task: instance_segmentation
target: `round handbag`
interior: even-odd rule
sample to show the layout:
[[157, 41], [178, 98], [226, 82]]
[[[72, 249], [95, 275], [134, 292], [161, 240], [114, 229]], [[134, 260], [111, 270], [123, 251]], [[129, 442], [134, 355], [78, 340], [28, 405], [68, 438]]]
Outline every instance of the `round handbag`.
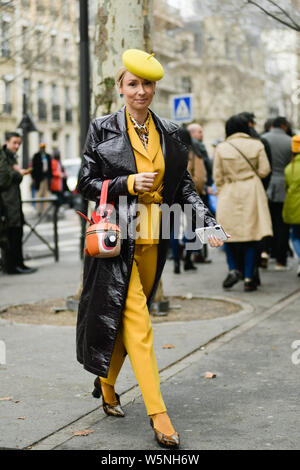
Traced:
[[120, 254], [121, 243], [120, 234], [120, 230], [119, 226], [104, 221], [100, 221], [99, 223], [90, 225], [86, 232], [86, 245], [85, 252], [88, 256], [97, 257], [95, 258], [114, 257]]
[[111, 215], [113, 208], [113, 202], [107, 207], [107, 196], [109, 180], [105, 180], [102, 185], [100, 201], [98, 210], [94, 211], [92, 214], [92, 221], [78, 210], [78, 214], [86, 219], [90, 224], [86, 232], [86, 244], [85, 251], [86, 255], [97, 258], [104, 258], [115, 257], [120, 254], [121, 246], [121, 234], [120, 227], [117, 225], [109, 222], [109, 216]]

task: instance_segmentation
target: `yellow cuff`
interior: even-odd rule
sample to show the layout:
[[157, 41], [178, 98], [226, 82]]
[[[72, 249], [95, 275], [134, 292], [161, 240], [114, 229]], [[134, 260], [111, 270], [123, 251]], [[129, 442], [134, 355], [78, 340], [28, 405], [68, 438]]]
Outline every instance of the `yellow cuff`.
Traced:
[[127, 181], [128, 192], [132, 195], [137, 195], [138, 193], [134, 191], [134, 189], [135, 175], [133, 174], [128, 176]]

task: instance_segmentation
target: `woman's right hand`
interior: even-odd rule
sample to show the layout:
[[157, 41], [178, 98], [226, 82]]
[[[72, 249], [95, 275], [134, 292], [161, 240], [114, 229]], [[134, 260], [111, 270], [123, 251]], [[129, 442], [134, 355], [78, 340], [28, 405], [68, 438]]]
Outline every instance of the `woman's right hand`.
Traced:
[[143, 172], [145, 173], [141, 173], [135, 174], [134, 190], [137, 192], [150, 192], [153, 186], [155, 178], [156, 177], [158, 173], [156, 172]]

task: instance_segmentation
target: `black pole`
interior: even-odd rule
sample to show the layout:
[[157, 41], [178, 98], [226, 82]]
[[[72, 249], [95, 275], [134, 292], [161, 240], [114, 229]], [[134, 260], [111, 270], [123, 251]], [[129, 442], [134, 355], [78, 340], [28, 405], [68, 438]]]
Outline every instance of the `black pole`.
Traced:
[[90, 87], [89, 83], [90, 79], [89, 54], [88, 18], [88, 0], [80, 0], [80, 25], [79, 23], [80, 31], [80, 141], [81, 153], [84, 147], [85, 141], [89, 126], [90, 118]]
[[[25, 122], [23, 129], [22, 143], [23, 147], [23, 160], [22, 167], [26, 169], [28, 168], [29, 161], [29, 157], [28, 138], [28, 127], [26, 123]], [[26, 94], [23, 94], [23, 116], [27, 116], [27, 99]]]
[[[85, 142], [89, 126], [90, 118], [90, 77], [89, 54], [88, 16], [88, 0], [79, 0], [80, 4], [80, 17], [79, 21], [80, 37], [80, 149], [82, 155], [85, 143]], [[85, 220], [81, 216], [81, 234], [80, 253], [81, 259], [83, 256], [84, 242], [85, 238], [86, 224]], [[88, 208], [88, 200], [82, 200], [82, 212], [87, 214]]]

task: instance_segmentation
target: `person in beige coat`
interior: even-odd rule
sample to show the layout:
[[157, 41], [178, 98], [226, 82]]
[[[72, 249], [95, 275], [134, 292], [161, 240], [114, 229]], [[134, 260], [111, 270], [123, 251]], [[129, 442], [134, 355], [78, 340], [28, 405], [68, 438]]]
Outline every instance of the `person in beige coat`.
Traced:
[[[261, 179], [267, 176], [270, 172], [270, 165], [262, 143], [257, 139], [251, 137], [247, 121], [244, 117], [237, 115], [231, 117], [226, 123], [226, 140], [217, 146], [214, 162], [213, 174], [218, 194], [218, 203], [216, 217], [218, 222], [231, 237], [225, 244], [225, 248], [229, 269], [229, 273], [223, 283], [224, 288], [232, 287], [241, 277], [245, 278], [244, 287], [246, 291], [256, 290], [257, 284], [254, 274], [256, 266], [257, 244], [263, 237], [272, 236], [272, 225], [267, 198]], [[242, 264], [245, 273], [241, 276], [239, 269]]]

